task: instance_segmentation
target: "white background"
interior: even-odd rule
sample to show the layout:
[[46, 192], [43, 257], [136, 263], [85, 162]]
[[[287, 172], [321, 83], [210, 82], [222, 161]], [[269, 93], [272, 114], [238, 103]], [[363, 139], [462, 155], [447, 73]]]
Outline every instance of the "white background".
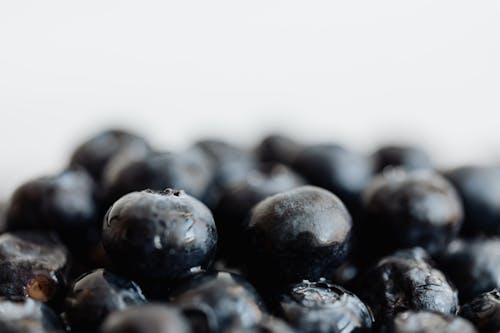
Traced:
[[500, 1], [254, 1], [49, 1], [1, 0], [0, 5], [0, 198], [6, 198], [18, 183], [30, 177], [55, 172], [63, 167], [72, 148], [85, 137], [107, 126], [120, 125], [142, 132], [156, 144], [172, 150], [183, 147], [198, 136], [218, 136], [243, 144], [253, 144], [261, 135], [276, 128], [306, 140], [339, 141], [366, 152], [381, 142], [396, 140], [419, 143], [430, 150], [438, 162], [447, 165], [462, 163], [497, 163], [500, 159]]

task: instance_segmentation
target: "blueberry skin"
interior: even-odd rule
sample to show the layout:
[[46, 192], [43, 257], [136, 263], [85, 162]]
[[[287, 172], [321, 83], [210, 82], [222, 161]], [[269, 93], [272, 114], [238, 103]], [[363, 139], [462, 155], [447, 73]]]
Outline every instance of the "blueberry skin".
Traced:
[[437, 258], [442, 270], [446, 272], [459, 291], [459, 295], [462, 302], [467, 301], [475, 297], [484, 292], [490, 291], [495, 288], [500, 288], [500, 238], [496, 237], [495, 238], [485, 239], [457, 240], [451, 243], [444, 254]]
[[48, 177], [41, 177], [25, 183], [15, 190], [11, 198], [7, 210], [7, 230], [32, 229], [39, 229], [54, 230], [58, 232], [62, 240], [76, 253], [85, 252], [86, 248], [98, 242], [99, 238], [99, 225], [98, 221], [99, 209], [96, 192], [96, 186], [91, 177], [83, 169], [67, 170], [57, 175]]
[[202, 151], [205, 153], [213, 169], [213, 178], [203, 199], [204, 203], [211, 209], [215, 206], [219, 199], [219, 196], [228, 188], [245, 180], [248, 174], [257, 167], [256, 161], [250, 153], [238, 147], [223, 141], [214, 139], [204, 139], [196, 142], [193, 147]]
[[176, 333], [191, 333], [188, 323], [182, 316], [178, 310], [169, 306], [160, 304], [148, 304], [146, 305], [130, 307], [124, 310], [113, 313], [108, 317], [100, 328], [99, 333]]
[[456, 290], [443, 273], [434, 267], [427, 253], [421, 248], [413, 248], [399, 251], [382, 259], [366, 273], [362, 280], [363, 286], [363, 298], [371, 308], [377, 321], [381, 324], [391, 321], [396, 314], [407, 310], [421, 311], [431, 311], [455, 315], [458, 310], [458, 298]]
[[483, 333], [496, 333], [500, 331], [500, 294], [499, 289], [495, 289], [489, 292], [484, 293], [475, 298], [470, 302], [462, 306], [459, 315], [469, 320]]
[[244, 181], [226, 190], [223, 194], [214, 210], [215, 219], [219, 235], [219, 254], [231, 263], [236, 264], [241, 264], [241, 260], [249, 249], [248, 238], [246, 231], [248, 221], [247, 217], [253, 206], [269, 196], [282, 192], [304, 185], [305, 181], [298, 175], [290, 169], [280, 164], [267, 164], [259, 166], [261, 167], [248, 174]]
[[120, 129], [109, 129], [93, 136], [76, 148], [70, 159], [70, 167], [80, 166], [87, 170], [92, 177], [99, 183], [107, 163], [115, 156], [119, 153], [131, 146], [142, 146], [149, 149], [149, 144], [142, 138], [136, 135]]
[[374, 161], [374, 168], [377, 173], [382, 172], [387, 167], [400, 167], [406, 170], [410, 171], [424, 169], [433, 169], [433, 164], [429, 155], [423, 150], [421, 148], [412, 146], [389, 145], [381, 147], [375, 151], [372, 157]]
[[137, 161], [141, 161], [145, 159], [154, 153], [151, 147], [140, 142], [133, 142], [122, 149], [121, 149], [109, 159], [102, 171], [102, 175], [100, 183], [101, 187], [105, 188], [116, 182], [118, 177], [123, 170], [131, 164]]
[[278, 134], [271, 134], [263, 139], [256, 148], [256, 154], [259, 160], [263, 162], [280, 163], [286, 165], [291, 165], [299, 153], [304, 147], [292, 139], [286, 136]]
[[253, 250], [251, 254], [249, 271], [253, 274], [258, 274], [257, 279], [264, 278], [268, 284], [272, 281], [282, 284], [301, 281], [305, 279], [315, 280], [325, 276], [330, 276], [338, 265], [346, 258], [349, 248], [352, 222], [349, 213], [341, 201], [332, 193], [320, 188], [312, 186], [303, 186], [292, 190], [274, 195], [262, 201], [253, 208], [250, 219], [248, 231]]
[[16, 297], [7, 298], [1, 297], [0, 300], [0, 322], [9, 322], [11, 323], [18, 322], [12, 326], [29, 326], [31, 325], [50, 332], [64, 332], [64, 327], [60, 317], [49, 307], [43, 303], [30, 298]]
[[485, 235], [500, 235], [500, 168], [492, 167], [474, 167], [462, 167], [445, 172], [444, 174], [456, 188], [462, 200], [464, 208], [465, 218], [463, 229], [463, 234], [468, 236], [484, 234]]
[[190, 274], [196, 268], [207, 268], [211, 263], [215, 254], [217, 241], [217, 230], [211, 213], [204, 204], [182, 191], [168, 189], [160, 192], [146, 191], [129, 193], [118, 200], [109, 209], [103, 224], [103, 245], [115, 268], [124, 274], [138, 280], [157, 279], [170, 280], [182, 278]]
[[128, 279], [114, 274], [104, 269], [97, 269], [78, 278], [72, 285], [65, 299], [64, 317], [73, 332], [91, 332], [96, 330], [110, 313], [122, 310], [130, 306], [147, 302], [140, 289], [133, 281]]
[[417, 312], [413, 311], [408, 311], [397, 314], [386, 333], [424, 333], [428, 332], [451, 333], [478, 333], [472, 324], [466, 320], [459, 317], [438, 313], [421, 311]]
[[366, 189], [363, 196], [365, 214], [361, 228], [361, 236], [363, 240], [360, 244], [369, 250], [364, 252], [373, 256], [385, 255], [397, 249], [418, 246], [422, 247], [432, 255], [443, 251], [447, 245], [458, 233], [461, 226], [463, 213], [461, 203], [451, 184], [438, 174], [431, 171], [419, 171], [407, 172], [401, 169], [394, 169], [377, 177], [373, 181]]
[[371, 328], [373, 323], [373, 317], [370, 310], [358, 297], [341, 287], [330, 283], [323, 279], [316, 282], [310, 282], [306, 280], [290, 287], [288, 291], [281, 295], [279, 304], [279, 311], [283, 317], [296, 328], [299, 332], [310, 333], [328, 333], [371, 332]]
[[162, 190], [166, 188], [178, 188], [182, 189], [187, 193], [199, 199], [203, 199], [212, 180], [213, 176], [213, 168], [206, 156], [200, 149], [191, 149], [187, 151], [178, 153], [152, 153], [147, 157], [131, 163], [125, 167], [115, 176], [114, 180], [107, 183], [103, 190], [108, 206], [126, 194], [135, 191], [139, 191], [147, 189], [156, 190]]
[[69, 273], [70, 265], [68, 251], [55, 234], [51, 233], [31, 231], [17, 231], [0, 234], [0, 296], [13, 297], [29, 297], [44, 302], [54, 302], [61, 296], [65, 289]]
[[236, 325], [243, 327], [250, 327], [261, 322], [265, 314], [265, 308], [261, 299], [252, 285], [247, 282], [243, 277], [235, 274], [224, 272], [209, 272], [195, 275], [171, 293], [171, 303], [182, 310], [189, 319], [193, 328], [193, 333], [214, 333], [221, 332], [230, 327]]
[[341, 146], [332, 144], [323, 144], [321, 145], [309, 146], [300, 151], [293, 163], [292, 167], [312, 184], [326, 189], [332, 192], [340, 198], [347, 206], [352, 211], [358, 210], [362, 191], [372, 178], [373, 170], [371, 159], [366, 156], [357, 153], [353, 151], [348, 150]]

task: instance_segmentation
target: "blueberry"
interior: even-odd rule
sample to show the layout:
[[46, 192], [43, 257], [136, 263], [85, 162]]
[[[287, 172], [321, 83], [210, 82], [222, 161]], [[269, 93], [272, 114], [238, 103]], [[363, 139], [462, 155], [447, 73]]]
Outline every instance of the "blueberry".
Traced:
[[346, 149], [338, 145], [328, 144], [305, 147], [297, 156], [293, 163], [293, 167], [312, 184], [327, 189], [335, 194], [353, 211], [358, 209], [360, 200], [360, 195], [372, 177], [373, 169], [371, 161], [368, 157]]
[[438, 259], [442, 268], [458, 288], [461, 301], [467, 301], [477, 296], [482, 293], [496, 288], [500, 288], [500, 238], [483, 239], [464, 240], [457, 240], [451, 243], [444, 254]]
[[388, 145], [390, 146], [384, 146], [375, 151], [373, 156], [375, 172], [381, 172], [387, 167], [400, 167], [406, 170], [413, 171], [411, 170], [432, 169], [433, 165], [430, 156], [423, 150], [418, 147], [408, 146]]
[[149, 190], [127, 194], [114, 203], [107, 212], [103, 225], [103, 245], [115, 268], [139, 282], [150, 279], [173, 280], [182, 278], [199, 268], [206, 268], [211, 264], [216, 250], [217, 236], [216, 226], [211, 213], [201, 202], [182, 191], [169, 189], [159, 192]]
[[244, 181], [226, 190], [220, 199], [214, 211], [215, 219], [219, 233], [219, 250], [223, 257], [231, 263], [237, 263], [248, 249], [246, 229], [248, 221], [247, 216], [254, 205], [269, 196], [304, 185], [304, 180], [294, 172], [283, 165], [277, 164], [266, 164], [248, 174]]
[[131, 192], [148, 189], [157, 190], [161, 190], [168, 187], [175, 188], [180, 188], [184, 190], [189, 194], [199, 199], [203, 199], [212, 180], [213, 176], [213, 169], [206, 156], [200, 149], [192, 149], [187, 151], [179, 153], [152, 153], [148, 157], [136, 161], [129, 164], [120, 171], [115, 177], [113, 181], [108, 182], [103, 190], [105, 194], [107, 204], [110, 205], [124, 195]]
[[228, 330], [224, 331], [224, 333], [293, 333], [297, 332], [284, 321], [278, 318], [269, 317], [254, 326], [248, 327], [237, 326], [229, 328]]
[[407, 172], [401, 169], [394, 169], [379, 176], [368, 186], [364, 193], [364, 201], [365, 217], [361, 229], [362, 244], [366, 255], [385, 255], [397, 249], [418, 246], [422, 247], [433, 255], [444, 250], [448, 243], [458, 234], [462, 221], [462, 208], [461, 203], [451, 184], [438, 174], [431, 171], [421, 171]]
[[279, 163], [287, 165], [291, 165], [297, 156], [299, 152], [303, 149], [302, 145], [301, 145], [292, 139], [283, 135], [277, 134], [273, 134], [264, 138], [256, 148], [256, 154], [260, 161], [264, 162]]
[[267, 283], [275, 280], [279, 283], [297, 282], [306, 279], [314, 280], [324, 276], [330, 276], [338, 265], [342, 263], [348, 252], [352, 225], [349, 213], [341, 201], [329, 191], [312, 186], [304, 186], [274, 195], [262, 201], [253, 208], [249, 223], [248, 232], [252, 240], [253, 250], [251, 254], [250, 272], [261, 275], [256, 279], [264, 278]]
[[146, 305], [131, 307], [119, 312], [112, 313], [104, 322], [99, 331], [101, 333], [188, 333], [192, 333], [185, 318], [183, 318], [179, 311], [169, 306], [158, 304], [149, 304]]
[[491, 235], [500, 235], [500, 168], [494, 167], [462, 167], [445, 172], [445, 176], [451, 181], [456, 188], [463, 202], [465, 217], [463, 232], [466, 235], [476, 235], [480, 234]]
[[390, 321], [396, 314], [408, 310], [421, 311], [432, 311], [454, 315], [458, 310], [458, 302], [457, 291], [441, 271], [435, 268], [426, 252], [421, 247], [399, 251], [389, 256], [383, 258], [367, 272], [362, 281], [364, 291], [362, 295], [374, 313], [376, 320], [381, 323]]
[[462, 306], [460, 311], [460, 315], [469, 320], [483, 333], [496, 333], [500, 332], [500, 293], [498, 288], [491, 291], [480, 295], [479, 295], [470, 302]]
[[29, 229], [39, 229], [54, 230], [58, 232], [62, 239], [74, 252], [82, 255], [90, 247], [99, 241], [99, 225], [98, 221], [99, 211], [96, 195], [96, 187], [90, 176], [82, 169], [64, 171], [56, 176], [44, 177], [29, 181], [19, 187], [12, 196], [7, 211], [7, 226], [8, 230]]
[[80, 145], [73, 153], [70, 160], [70, 166], [80, 166], [86, 169], [89, 173], [96, 181], [100, 180], [107, 163], [115, 156], [122, 151], [132, 145], [138, 146], [149, 147], [148, 143], [142, 138], [136, 135], [120, 129], [110, 129], [97, 134]]
[[197, 274], [176, 289], [171, 296], [171, 303], [180, 308], [189, 319], [192, 324], [194, 333], [210, 333], [221, 332], [230, 327], [236, 325], [244, 327], [250, 327], [260, 322], [264, 317], [265, 311], [264, 306], [260, 297], [252, 286], [245, 279], [238, 275], [225, 272], [213, 272]]
[[397, 314], [387, 331], [389, 333], [424, 333], [428, 332], [451, 333], [477, 333], [477, 332], [473, 325], [466, 320], [459, 317], [437, 313], [421, 311], [417, 312], [413, 311], [408, 311]]
[[[15, 327], [30, 326], [40, 328], [40, 333], [42, 330], [50, 332], [61, 332], [65, 329], [59, 316], [49, 307], [43, 303], [29, 298], [20, 297], [6, 298], [1, 297], [0, 300], [0, 322], [17, 323], [12, 326]], [[1, 332], [5, 332], [3, 329]]]
[[291, 287], [285, 293], [281, 295], [279, 303], [280, 312], [284, 318], [294, 326], [298, 331], [306, 333], [325, 333], [336, 332], [340, 333], [357, 332], [371, 332], [371, 328], [373, 323], [373, 317], [369, 309], [358, 297], [339, 286], [330, 283], [323, 279], [316, 282], [310, 282], [306, 280]]
[[29, 297], [43, 302], [54, 301], [63, 293], [68, 278], [69, 270], [69, 260], [67, 250], [55, 234], [31, 231], [6, 232], [0, 236], [0, 295], [10, 297]]
[[256, 167], [256, 162], [250, 154], [236, 146], [230, 144], [223, 141], [211, 139], [206, 139], [195, 142], [194, 147], [203, 151], [208, 157], [214, 170], [214, 176], [210, 185], [204, 198], [204, 202], [211, 208], [215, 205], [218, 200], [220, 195], [225, 189], [241, 182], [245, 180], [249, 172]]
[[95, 331], [110, 313], [124, 309], [132, 305], [144, 303], [147, 302], [138, 286], [132, 281], [128, 279], [114, 274], [103, 269], [99, 269], [86, 274], [74, 281], [65, 299], [64, 316], [66, 321], [71, 328], [73, 332], [91, 332]]
[[143, 144], [139, 142], [134, 142], [128, 145], [115, 154], [110, 159], [106, 164], [102, 172], [101, 185], [105, 188], [116, 182], [123, 169], [127, 168], [131, 164], [137, 161], [141, 161], [145, 159], [155, 152], [149, 146]]

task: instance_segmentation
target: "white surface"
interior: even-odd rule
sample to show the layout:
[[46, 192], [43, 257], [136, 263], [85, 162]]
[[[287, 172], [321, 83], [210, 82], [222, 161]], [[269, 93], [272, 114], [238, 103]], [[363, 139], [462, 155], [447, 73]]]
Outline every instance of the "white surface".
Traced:
[[71, 149], [84, 137], [112, 123], [127, 126], [146, 134], [152, 141], [167, 148], [181, 147], [197, 136], [215, 135], [250, 144], [261, 134], [277, 128], [308, 140], [340, 140], [358, 149], [369, 150], [379, 142], [396, 138], [420, 143], [431, 150], [438, 161], [449, 164], [498, 161], [500, 157], [500, 1], [494, 1], [204, 1], [19, 1], [0, 1], [0, 147], [2, 155], [0, 170], [0, 198], [5, 198], [19, 182], [37, 175], [54, 172], [63, 166]]

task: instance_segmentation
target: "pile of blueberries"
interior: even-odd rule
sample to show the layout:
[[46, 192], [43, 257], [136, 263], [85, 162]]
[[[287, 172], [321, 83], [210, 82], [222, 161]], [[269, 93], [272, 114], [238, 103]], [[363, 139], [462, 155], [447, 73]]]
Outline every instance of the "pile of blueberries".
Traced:
[[260, 333], [340, 333], [355, 332], [414, 333], [436, 332], [500, 333], [500, 166], [466, 166], [448, 170], [438, 170], [427, 153], [413, 146], [385, 146], [366, 156], [336, 144], [302, 144], [282, 135], [270, 135], [249, 151], [220, 140], [202, 140], [179, 152], [159, 151], [141, 137], [123, 130], [107, 130], [82, 143], [73, 153], [67, 168], [56, 174], [31, 180], [18, 187], [0, 213], [0, 332], [7, 333]]

